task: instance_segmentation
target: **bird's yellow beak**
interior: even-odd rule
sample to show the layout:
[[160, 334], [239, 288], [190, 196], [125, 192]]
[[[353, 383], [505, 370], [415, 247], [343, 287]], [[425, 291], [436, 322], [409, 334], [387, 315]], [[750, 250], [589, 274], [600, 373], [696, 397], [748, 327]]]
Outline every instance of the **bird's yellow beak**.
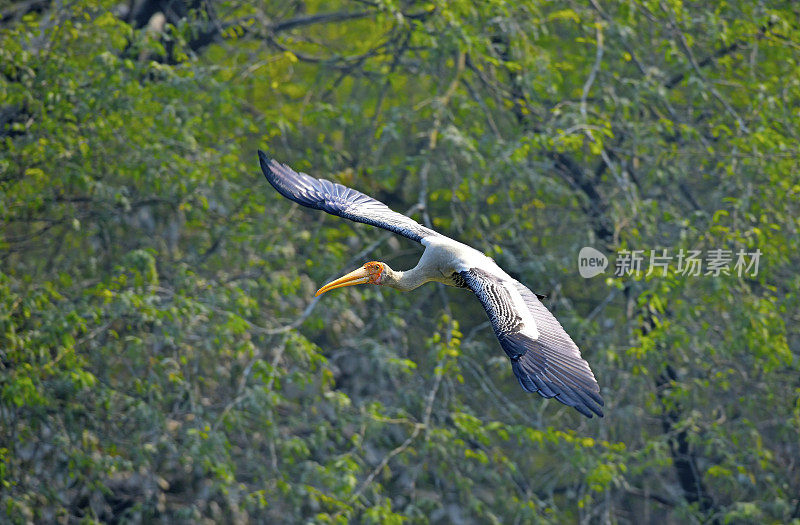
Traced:
[[330, 290], [337, 288], [355, 285], [369, 283], [371, 277], [369, 272], [363, 267], [362, 267], [339, 278], [325, 285], [316, 292], [315, 297], [320, 295]]

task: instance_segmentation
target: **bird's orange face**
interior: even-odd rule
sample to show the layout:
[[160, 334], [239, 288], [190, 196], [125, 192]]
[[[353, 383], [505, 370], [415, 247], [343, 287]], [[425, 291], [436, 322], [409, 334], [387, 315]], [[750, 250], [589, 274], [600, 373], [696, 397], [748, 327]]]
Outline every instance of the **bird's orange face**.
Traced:
[[384, 268], [383, 263], [376, 261], [367, 262], [363, 267], [369, 275], [369, 283], [378, 285], [381, 284], [382, 275]]
[[365, 264], [360, 268], [341, 277], [325, 285], [316, 292], [315, 296], [318, 296], [330, 290], [337, 288], [361, 284], [381, 284], [384, 267], [383, 263], [372, 261]]

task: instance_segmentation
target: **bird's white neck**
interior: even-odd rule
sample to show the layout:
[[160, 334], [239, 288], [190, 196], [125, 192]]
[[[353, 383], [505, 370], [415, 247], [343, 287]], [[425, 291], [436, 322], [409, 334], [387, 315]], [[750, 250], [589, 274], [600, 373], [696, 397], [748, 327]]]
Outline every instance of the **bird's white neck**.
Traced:
[[397, 271], [393, 270], [386, 265], [384, 271], [381, 284], [387, 286], [403, 291], [410, 291], [432, 280], [427, 268], [418, 266], [412, 269], [405, 271]]

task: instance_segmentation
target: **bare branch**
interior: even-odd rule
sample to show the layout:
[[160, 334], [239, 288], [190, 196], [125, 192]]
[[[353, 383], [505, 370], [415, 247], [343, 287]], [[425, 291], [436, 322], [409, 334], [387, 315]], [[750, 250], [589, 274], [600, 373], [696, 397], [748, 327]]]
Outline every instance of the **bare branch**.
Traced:
[[269, 25], [267, 28], [271, 32], [275, 33], [309, 25], [359, 19], [374, 15], [378, 12], [373, 10], [368, 11], [346, 12], [337, 12], [311, 15], [301, 16], [290, 19]]
[[[713, 53], [696, 62], [696, 68], [703, 68], [711, 64], [717, 60], [733, 53], [744, 47], [749, 42], [743, 39], [732, 43], [717, 50]], [[671, 89], [683, 81], [687, 73], [683, 72], [674, 75], [664, 84], [666, 88]], [[764, 37], [769, 30], [775, 25], [775, 21], [770, 21], [765, 27], [761, 29], [755, 37], [757, 39]], [[692, 65], [694, 69], [695, 64]]]
[[437, 363], [436, 372], [433, 385], [426, 398], [426, 404], [422, 423], [416, 424], [413, 431], [403, 443], [388, 453], [364, 480], [359, 488], [353, 493], [349, 499], [352, 502], [359, 498], [366, 488], [373, 482], [375, 478], [388, 464], [390, 460], [407, 449], [419, 435], [422, 429], [425, 429], [427, 434], [434, 401], [442, 380], [443, 374], [443, 370], [442, 366], [445, 358], [443, 358]]

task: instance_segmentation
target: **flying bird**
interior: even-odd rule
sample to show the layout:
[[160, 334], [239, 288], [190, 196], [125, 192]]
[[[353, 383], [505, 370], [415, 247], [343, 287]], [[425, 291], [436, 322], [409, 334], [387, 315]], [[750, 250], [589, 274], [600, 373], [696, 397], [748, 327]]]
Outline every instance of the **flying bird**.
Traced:
[[391, 287], [403, 291], [409, 291], [431, 281], [472, 291], [485, 309], [501, 346], [510, 360], [513, 372], [522, 388], [528, 392], [537, 392], [545, 398], [554, 398], [590, 418], [594, 415], [603, 416], [602, 407], [604, 403], [596, 380], [587, 362], [583, 359], [577, 346], [556, 319], [529, 289], [502, 270], [494, 260], [475, 249], [425, 227], [405, 215], [392, 211], [388, 206], [356, 190], [328, 180], [315, 178], [267, 157], [265, 153], [259, 150], [260, 165], [268, 181], [283, 196], [306, 207], [317, 209], [354, 221], [377, 226], [420, 243], [426, 248], [415, 268], [405, 271], [396, 271], [383, 262], [373, 261], [325, 285], [316, 292], [317, 296], [336, 288], [367, 283]]

